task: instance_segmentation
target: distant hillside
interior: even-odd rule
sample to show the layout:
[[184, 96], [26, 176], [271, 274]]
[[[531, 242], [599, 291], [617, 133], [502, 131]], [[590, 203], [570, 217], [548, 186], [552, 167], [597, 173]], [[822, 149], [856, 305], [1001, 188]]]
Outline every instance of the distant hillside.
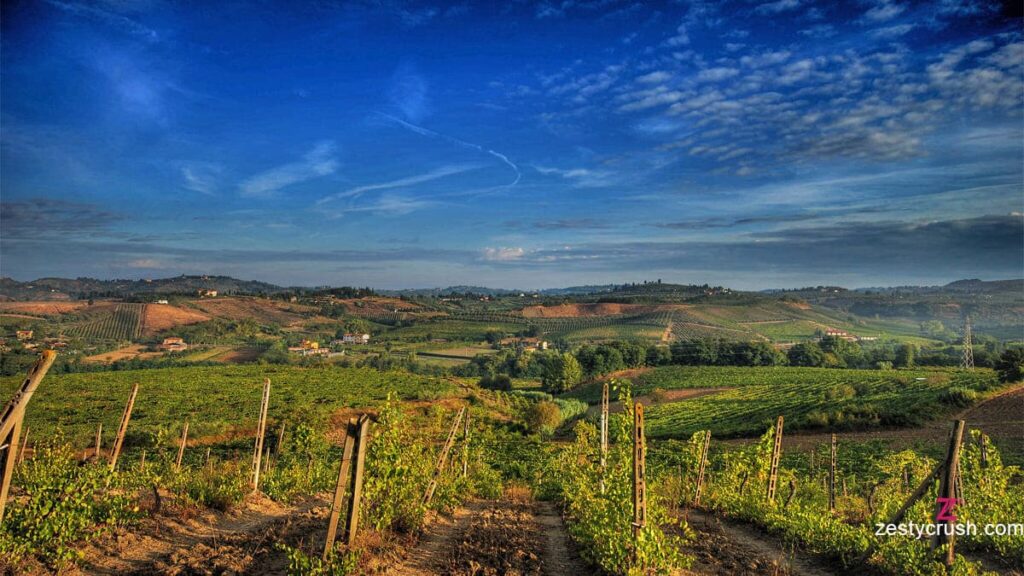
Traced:
[[138, 279], [99, 280], [88, 278], [67, 279], [61, 278], [43, 278], [28, 282], [19, 282], [9, 278], [0, 278], [0, 300], [62, 300], [96, 298], [129, 298], [150, 295], [194, 295], [201, 290], [213, 290], [223, 294], [269, 294], [284, 291], [282, 287], [259, 281], [240, 280], [225, 276], [183, 276], [161, 279]]

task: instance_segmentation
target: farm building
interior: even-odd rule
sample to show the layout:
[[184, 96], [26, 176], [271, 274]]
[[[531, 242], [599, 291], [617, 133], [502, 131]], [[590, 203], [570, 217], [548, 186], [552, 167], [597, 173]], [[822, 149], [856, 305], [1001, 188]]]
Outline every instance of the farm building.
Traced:
[[183, 338], [177, 337], [169, 337], [162, 340], [161, 348], [168, 351], [182, 351], [187, 350], [188, 347]]
[[156, 301], [157, 304], [165, 304], [163, 305], [169, 304], [169, 301], [165, 299], [161, 299]]
[[305, 339], [301, 341], [299, 346], [288, 347], [289, 352], [303, 356], [324, 355], [329, 355], [331, 351], [327, 348], [321, 348], [318, 342]]
[[31, 330], [16, 330], [16, 337], [19, 341], [32, 340], [34, 332]]
[[213, 298], [217, 297], [219, 291], [215, 290], [199, 290], [198, 292], [200, 297], [204, 297]]
[[368, 344], [371, 338], [370, 334], [366, 333], [358, 334], [350, 333], [346, 333], [341, 340], [341, 344]]

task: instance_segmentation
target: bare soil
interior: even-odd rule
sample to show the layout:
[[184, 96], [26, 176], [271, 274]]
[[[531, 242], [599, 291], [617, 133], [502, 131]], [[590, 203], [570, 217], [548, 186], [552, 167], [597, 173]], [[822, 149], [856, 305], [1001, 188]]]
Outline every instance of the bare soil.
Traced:
[[222, 574], [285, 574], [288, 561], [283, 552], [274, 547], [277, 542], [295, 543], [315, 537], [325, 528], [329, 507], [324, 499], [312, 499], [294, 506], [283, 506], [259, 494], [250, 497], [234, 511], [226, 513], [177, 509], [171, 503], [167, 510], [144, 520], [138, 525], [103, 536], [86, 547], [83, 562], [69, 574], [203, 575]]
[[198, 323], [210, 320], [209, 316], [200, 312], [167, 304], [150, 304], [145, 307], [143, 322], [144, 329], [143, 336], [150, 336], [180, 326]]
[[163, 354], [160, 352], [144, 352], [146, 345], [136, 344], [115, 350], [90, 356], [84, 358], [84, 362], [99, 363], [109, 363], [122, 360], [137, 358], [143, 359], [159, 357]]
[[696, 509], [690, 509], [685, 518], [696, 536], [683, 548], [684, 552], [695, 559], [689, 573], [710, 576], [828, 576], [853, 573], [811, 554], [804, 553], [753, 527], [740, 523], [730, 521]]
[[501, 575], [533, 576], [578, 575], [596, 574], [575, 553], [561, 520], [554, 507], [548, 503], [538, 503], [523, 499], [506, 499], [498, 501], [471, 501], [450, 516], [438, 516], [421, 540], [404, 561], [394, 566], [386, 573], [393, 576], [462, 575], [496, 576]]
[[88, 305], [86, 301], [26, 301], [24, 302], [4, 302], [0, 303], [0, 311], [36, 315], [55, 316], [75, 311]]

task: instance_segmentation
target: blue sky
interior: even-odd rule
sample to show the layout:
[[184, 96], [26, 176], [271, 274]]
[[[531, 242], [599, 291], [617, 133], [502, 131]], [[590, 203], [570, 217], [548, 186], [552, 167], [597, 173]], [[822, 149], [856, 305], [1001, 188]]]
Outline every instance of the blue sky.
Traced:
[[1024, 123], [1024, 38], [1015, 3], [879, 0], [816, 3], [806, 0], [652, 3], [612, 1], [475, 3], [363, 2], [179, 4], [156, 1], [46, 1], [4, 3], [2, 23], [0, 274], [22, 280], [45, 276], [160, 277], [185, 273], [224, 274], [290, 285], [367, 285], [392, 288], [467, 284], [531, 288], [652, 279], [758, 288], [826, 284], [856, 286], [942, 283], [965, 277], [1006, 278], [1024, 275]]

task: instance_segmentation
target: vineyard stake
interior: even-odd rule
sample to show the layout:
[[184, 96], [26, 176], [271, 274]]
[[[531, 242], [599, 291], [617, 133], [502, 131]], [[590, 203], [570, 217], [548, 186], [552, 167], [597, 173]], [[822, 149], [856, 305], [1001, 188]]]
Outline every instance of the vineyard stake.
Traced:
[[0, 418], [0, 444], [7, 444], [8, 448], [4, 453], [3, 460], [0, 470], [3, 474], [0, 478], [0, 522], [3, 518], [13, 472], [13, 468], [15, 461], [15, 453], [22, 427], [22, 423], [27, 405], [42, 379], [49, 369], [56, 357], [56, 352], [46, 349], [29, 370], [26, 378], [22, 385], [12, 398], [5, 406]]
[[434, 473], [425, 493], [423, 502], [425, 506], [429, 504], [436, 489], [439, 478], [443, 470], [450, 450], [453, 444], [455, 436], [464, 413], [466, 409], [463, 406], [457, 414], [440, 454]]
[[264, 382], [262, 398], [257, 430], [253, 457], [251, 485], [254, 493], [258, 490], [261, 468], [261, 460], [263, 448], [266, 424], [266, 419], [269, 402], [270, 390], [270, 379], [266, 378]]
[[146, 455], [146, 451], [147, 450], [143, 449], [141, 454], [140, 463], [140, 469], [144, 469], [145, 467]]
[[462, 469], [462, 477], [467, 478], [468, 474], [469, 442], [470, 442], [470, 419], [471, 415], [468, 411], [465, 416], [463, 435]]
[[[965, 420], [955, 420], [950, 438], [949, 444], [940, 479], [938, 497], [943, 498], [956, 498], [955, 486], [958, 478], [959, 462], [959, 456], [965, 424]], [[946, 529], [938, 533], [933, 537], [931, 545], [934, 550], [944, 544], [948, 544], [945, 556], [945, 566], [952, 566], [955, 555], [954, 549], [955, 537], [952, 531], [954, 520], [941, 520]], [[940, 522], [938, 518], [943, 510], [943, 502], [936, 502], [935, 511], [936, 524]]]
[[334, 546], [343, 499], [350, 480], [350, 470], [355, 441], [357, 426], [357, 418], [351, 418], [347, 426], [342, 459], [328, 523], [328, 528], [324, 550], [322, 558], [326, 560]]
[[693, 504], [699, 506], [702, 486], [705, 474], [711, 436], [711, 431], [707, 430], [704, 434], [704, 439], [698, 467], [698, 473], [694, 493]]
[[205, 456], [204, 461], [204, 466], [208, 466], [210, 464], [211, 452], [211, 448], [207, 447]]
[[608, 444], [609, 412], [609, 384], [606, 380], [602, 387], [602, 394], [600, 424], [600, 465], [601, 471], [600, 490], [603, 495], [605, 488], [604, 474], [607, 462]]
[[791, 501], [794, 496], [796, 488], [796, 483], [795, 479], [791, 478], [789, 482], [789, 492], [783, 506], [784, 509], [787, 509]]
[[30, 428], [26, 426], [23, 434], [21, 448], [17, 455], [17, 462], [19, 465], [23, 462], [25, 457], [25, 453], [27, 449], [27, 442]]
[[984, 433], [979, 431], [978, 441], [980, 453], [980, 464], [982, 468], [987, 468], [988, 464], [987, 451], [987, 437]]
[[189, 427], [189, 423], [186, 421], [183, 426], [182, 436], [181, 436], [179, 448], [175, 464], [175, 472], [180, 470], [183, 457], [186, 445]]
[[277, 443], [275, 450], [275, 455], [279, 457], [283, 444], [286, 423], [282, 421], [279, 431]]
[[112, 471], [116, 469], [117, 463], [123, 443], [127, 428], [129, 423], [139, 387], [138, 383], [134, 383], [130, 395], [123, 414], [113, 448], [112, 449], [109, 468]]
[[363, 476], [365, 468], [365, 459], [369, 433], [370, 417], [364, 414], [358, 421], [357, 427], [355, 465], [352, 494], [349, 505], [346, 522], [346, 528], [347, 544], [350, 546], [354, 544], [357, 531], [360, 509], [363, 481]]
[[[912, 494], [908, 498], [897, 512], [888, 520], [887, 524], [896, 524], [900, 522], [912, 505], [926, 493], [935, 479], [941, 474], [944, 464], [940, 462], [922, 481]], [[876, 545], [873, 541], [864, 553], [860, 557], [857, 562], [859, 564], [865, 564], [875, 550]]]
[[641, 531], [646, 525], [647, 517], [646, 494], [646, 470], [645, 463], [646, 449], [644, 431], [644, 412], [643, 405], [638, 402], [634, 404], [633, 449], [633, 522], [634, 556], [638, 548], [638, 542]]
[[836, 434], [831, 434], [831, 447], [830, 454], [831, 454], [828, 485], [829, 491], [829, 512], [835, 512], [835, 492], [837, 449], [837, 443]]
[[777, 481], [779, 463], [781, 452], [781, 447], [783, 428], [783, 416], [779, 415], [774, 431], [773, 448], [770, 464], [768, 483], [766, 497], [769, 502], [774, 501]]
[[101, 445], [102, 439], [102, 422], [98, 424], [95, 439], [95, 448], [94, 455], [96, 459], [100, 458]]

